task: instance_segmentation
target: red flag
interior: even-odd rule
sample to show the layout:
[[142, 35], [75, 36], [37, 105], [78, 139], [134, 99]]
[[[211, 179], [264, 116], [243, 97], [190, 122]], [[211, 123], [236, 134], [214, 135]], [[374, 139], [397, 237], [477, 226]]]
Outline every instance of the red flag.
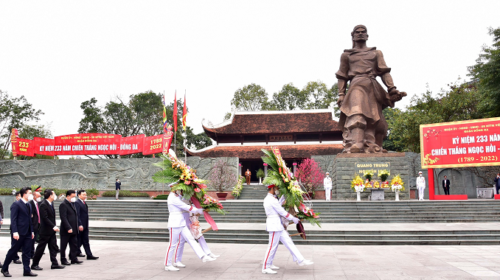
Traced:
[[183, 113], [182, 122], [183, 130], [186, 131], [186, 121], [187, 113], [186, 100], [186, 96], [184, 96]]
[[177, 132], [177, 105], [176, 92], [175, 94], [174, 104], [173, 113], [174, 129], [175, 132]]

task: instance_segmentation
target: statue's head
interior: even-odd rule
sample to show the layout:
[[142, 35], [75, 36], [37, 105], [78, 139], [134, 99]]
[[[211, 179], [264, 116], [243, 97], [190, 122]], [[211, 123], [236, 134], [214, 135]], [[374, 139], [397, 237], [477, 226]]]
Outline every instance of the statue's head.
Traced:
[[369, 36], [368, 35], [366, 26], [362, 25], [356, 25], [351, 33], [353, 43], [353, 47], [355, 41], [367, 41]]

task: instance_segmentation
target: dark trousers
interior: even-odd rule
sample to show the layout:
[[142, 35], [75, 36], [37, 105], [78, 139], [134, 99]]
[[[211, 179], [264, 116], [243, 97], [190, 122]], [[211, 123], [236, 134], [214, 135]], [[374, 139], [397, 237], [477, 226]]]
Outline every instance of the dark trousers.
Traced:
[[2, 267], [2, 271], [8, 271], [10, 263], [14, 260], [17, 253], [20, 248], [22, 248], [22, 259], [24, 270], [24, 272], [31, 272], [30, 265], [30, 255], [31, 250], [32, 240], [31, 231], [27, 234], [19, 236], [19, 240], [14, 240], [14, 243], [7, 253], [6, 258]]
[[33, 258], [35, 253], [35, 245], [36, 241], [39, 237], [39, 231], [37, 226], [34, 231], [34, 239], [32, 241], [32, 246], [30, 256], [30, 258]]
[[58, 265], [58, 262], [56, 257], [57, 255], [57, 240], [55, 232], [51, 235], [40, 235], [39, 241], [34, 256], [32, 265], [35, 266], [39, 265], [40, 260], [42, 257], [46, 247], [48, 245], [49, 250], [50, 254], [50, 259], [53, 265]]
[[[12, 231], [11, 233], [11, 247], [13, 247], [15, 242], [17, 241], [13, 238], [13, 236]], [[14, 261], [19, 260], [19, 257], [18, 252], [16, 252], [13, 258]]]
[[77, 261], [77, 242], [78, 244], [77, 238], [77, 234], [65, 234], [60, 236], [60, 241], [61, 245], [60, 250], [60, 256], [61, 262], [67, 260], [66, 257], [66, 249], [69, 242], [70, 251], [69, 256], [69, 257], [71, 261]]
[[450, 195], [449, 191], [449, 187], [443, 187], [445, 195]]
[[496, 186], [496, 194], [500, 194], [500, 191], [499, 193], [500, 189], [500, 186]]
[[85, 251], [87, 256], [92, 256], [92, 253], [90, 249], [89, 240], [89, 231], [86, 227], [84, 230], [79, 232], [78, 237], [78, 252], [81, 253], [81, 246], [83, 245]]

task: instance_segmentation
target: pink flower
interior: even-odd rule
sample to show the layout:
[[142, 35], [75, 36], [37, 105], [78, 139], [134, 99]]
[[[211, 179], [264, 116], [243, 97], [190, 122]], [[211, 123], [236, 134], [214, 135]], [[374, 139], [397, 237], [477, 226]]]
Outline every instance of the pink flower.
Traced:
[[199, 188], [195, 188], [194, 191], [198, 193], [201, 191]]
[[191, 181], [185, 181], [186, 186], [187, 185], [190, 185]]

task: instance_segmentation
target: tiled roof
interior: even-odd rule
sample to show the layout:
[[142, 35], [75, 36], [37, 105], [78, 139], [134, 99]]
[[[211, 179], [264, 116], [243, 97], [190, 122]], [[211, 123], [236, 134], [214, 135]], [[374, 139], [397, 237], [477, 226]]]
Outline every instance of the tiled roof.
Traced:
[[338, 126], [338, 122], [332, 119], [332, 112], [306, 112], [290, 113], [268, 112], [249, 114], [235, 114], [231, 123], [213, 128], [202, 125], [205, 131], [211, 138], [217, 134], [256, 134], [279, 133], [318, 133], [325, 132], [342, 131]]
[[[189, 156], [198, 156], [203, 158], [212, 157], [238, 157], [241, 159], [260, 159], [264, 154], [261, 149], [271, 149], [271, 145], [253, 146], [238, 146], [216, 146], [199, 151], [192, 151], [188, 150], [187, 152]], [[294, 144], [290, 145], [276, 145], [280, 150], [283, 158], [309, 158], [313, 155], [335, 155], [342, 152], [343, 148], [342, 144], [316, 144], [318, 145], [310, 144], [307, 145]]]

